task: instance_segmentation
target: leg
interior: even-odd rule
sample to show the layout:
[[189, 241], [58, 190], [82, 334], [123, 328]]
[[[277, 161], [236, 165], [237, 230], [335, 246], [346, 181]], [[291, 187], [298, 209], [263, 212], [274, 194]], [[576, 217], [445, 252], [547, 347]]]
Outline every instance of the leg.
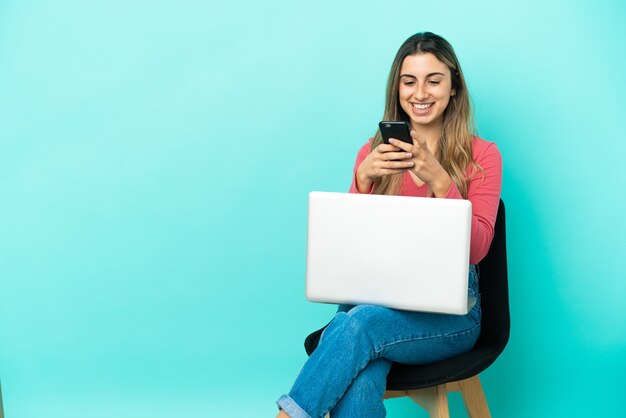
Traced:
[[429, 414], [430, 418], [449, 418], [449, 412], [447, 395], [446, 384], [437, 385], [437, 386], [411, 391], [407, 391], [407, 395], [416, 403], [424, 408]]
[[383, 397], [386, 385], [386, 378], [391, 366], [391, 362], [382, 358], [380, 358], [370, 362], [359, 374], [353, 381], [344, 395], [331, 412], [331, 418], [348, 418], [357, 417], [361, 418], [374, 417], [385, 417], [385, 408], [383, 402]]
[[350, 323], [359, 325], [352, 331], [356, 334], [362, 334], [365, 341], [364, 345], [370, 352], [371, 359], [382, 357], [392, 361], [407, 364], [423, 364], [437, 362], [460, 354], [469, 351], [475, 343], [480, 333], [480, 307], [476, 306], [466, 316], [403, 311], [369, 305], [360, 305], [351, 310], [348, 314], [350, 318]]
[[474, 345], [479, 333], [480, 315], [479, 310], [464, 316], [431, 314], [415, 312], [399, 311], [372, 305], [360, 305], [347, 312], [338, 312], [323, 334], [319, 346], [305, 364], [290, 393], [280, 398], [277, 405], [293, 418], [321, 418], [343, 398], [353, 381], [370, 362], [379, 358], [411, 364], [434, 362], [468, 351]]
[[373, 354], [366, 333], [360, 331], [362, 327], [349, 312], [339, 311], [324, 332], [317, 348], [312, 354], [304, 365], [289, 394], [281, 397], [277, 403], [291, 418], [321, 418], [333, 408], [343, 396], [354, 379], [369, 364]]
[[489, 418], [491, 417], [484, 393], [478, 375], [476, 375], [468, 379], [459, 381], [459, 384], [469, 417], [474, 418]]

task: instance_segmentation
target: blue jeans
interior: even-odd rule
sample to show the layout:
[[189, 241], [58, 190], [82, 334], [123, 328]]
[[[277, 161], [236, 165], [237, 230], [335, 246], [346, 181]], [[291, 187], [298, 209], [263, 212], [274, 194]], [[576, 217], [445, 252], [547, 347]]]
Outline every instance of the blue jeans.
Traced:
[[435, 362], [467, 352], [474, 346], [480, 333], [480, 300], [478, 290], [478, 275], [475, 266], [470, 265], [468, 294], [477, 298], [476, 303], [467, 315], [453, 315], [403, 311], [370, 305], [341, 305], [335, 316], [323, 333], [317, 348], [304, 365], [289, 394], [280, 397], [276, 404], [292, 418], [323, 418], [330, 410], [331, 418], [355, 417], [363, 418], [384, 417], [386, 413], [383, 403], [387, 375], [393, 362], [416, 365]]

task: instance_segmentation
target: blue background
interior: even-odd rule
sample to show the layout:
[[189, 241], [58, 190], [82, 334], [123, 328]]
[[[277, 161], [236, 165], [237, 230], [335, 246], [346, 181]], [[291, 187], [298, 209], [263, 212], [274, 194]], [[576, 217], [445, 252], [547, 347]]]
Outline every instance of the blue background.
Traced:
[[[381, 2], [179, 1], [1, 1], [0, 12], [0, 374], [7, 417], [274, 416], [276, 397], [288, 390], [304, 360], [303, 337], [329, 320], [334, 307], [307, 303], [303, 297], [307, 193], [313, 190], [346, 191], [357, 150], [374, 132], [382, 114], [386, 77], [396, 50], [405, 38], [417, 31], [430, 30], [447, 38], [456, 48], [473, 96], [480, 135], [497, 143], [504, 157], [503, 197], [507, 203], [512, 333], [508, 349], [481, 378], [495, 417], [616, 416], [622, 412], [622, 381], [626, 371], [626, 274], [624, 266], [624, 136], [626, 7], [619, 1], [436, 2], [414, 1]], [[420, 412], [407, 399], [387, 401], [390, 417], [407, 417]], [[453, 414], [464, 417], [459, 396], [452, 395]]]

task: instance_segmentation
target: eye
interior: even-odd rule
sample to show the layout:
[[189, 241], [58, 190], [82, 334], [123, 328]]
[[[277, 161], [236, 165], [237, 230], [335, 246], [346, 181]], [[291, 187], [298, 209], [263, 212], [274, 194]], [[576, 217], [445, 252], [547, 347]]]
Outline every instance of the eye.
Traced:
[[402, 83], [406, 86], [410, 86], [415, 84], [415, 81], [407, 81]]
[[442, 82], [441, 81], [435, 80], [431, 80], [430, 79], [429, 84], [434, 85], [438, 85]]

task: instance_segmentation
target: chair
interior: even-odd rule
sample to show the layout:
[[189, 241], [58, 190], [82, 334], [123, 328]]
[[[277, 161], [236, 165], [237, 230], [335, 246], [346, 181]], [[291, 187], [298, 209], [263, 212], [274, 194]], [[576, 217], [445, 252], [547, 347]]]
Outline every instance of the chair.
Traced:
[[[500, 199], [492, 244], [487, 255], [479, 264], [482, 318], [481, 323], [481, 333], [475, 346], [470, 352], [442, 361], [425, 365], [411, 366], [394, 363], [387, 377], [385, 399], [397, 397], [407, 396], [427, 410], [432, 418], [449, 418], [447, 395], [447, 391], [461, 391], [470, 418], [484, 418], [491, 417], [479, 379], [477, 375], [491, 365], [504, 349], [509, 339], [510, 322], [508, 292], [505, 219], [505, 205]], [[308, 336], [305, 341], [305, 350], [309, 356], [317, 346], [324, 327]]]

